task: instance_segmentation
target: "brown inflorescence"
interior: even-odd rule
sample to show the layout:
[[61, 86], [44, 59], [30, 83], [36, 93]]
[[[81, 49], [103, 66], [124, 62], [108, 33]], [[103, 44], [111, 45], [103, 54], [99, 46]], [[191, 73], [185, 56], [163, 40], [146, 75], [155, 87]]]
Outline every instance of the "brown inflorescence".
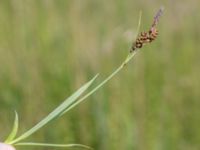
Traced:
[[138, 36], [136, 40], [133, 44], [131, 48], [130, 52], [133, 52], [134, 50], [142, 48], [142, 46], [148, 43], [150, 43], [156, 39], [158, 35], [158, 29], [157, 31], [156, 26], [163, 11], [163, 8], [161, 8], [156, 14], [154, 18], [153, 23], [149, 31], [147, 32], [141, 32], [139, 36]]

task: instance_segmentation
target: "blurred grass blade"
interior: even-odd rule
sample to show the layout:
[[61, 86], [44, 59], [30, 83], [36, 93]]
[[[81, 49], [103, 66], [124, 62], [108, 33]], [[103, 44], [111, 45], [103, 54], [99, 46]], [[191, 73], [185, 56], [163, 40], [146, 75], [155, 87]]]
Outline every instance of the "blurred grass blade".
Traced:
[[16, 137], [18, 130], [19, 121], [17, 112], [15, 110], [15, 118], [12, 130], [11, 132], [5, 141], [5, 143], [9, 143], [11, 141]]
[[82, 93], [90, 86], [97, 77], [98, 76], [97, 74], [94, 78], [85, 84], [74, 93], [61, 104], [42, 120], [37, 124], [26, 132], [19, 137], [14, 140], [8, 143], [10, 144], [14, 144], [28, 137], [45, 125], [52, 120], [59, 116], [60, 112], [61, 113], [68, 107], [77, 100]]
[[88, 149], [93, 149], [90, 147], [85, 145], [79, 144], [55, 144], [41, 143], [31, 143], [25, 142], [27, 143], [19, 143], [14, 145], [25, 146], [34, 146], [49, 147], [54, 147], [67, 148], [76, 147]]

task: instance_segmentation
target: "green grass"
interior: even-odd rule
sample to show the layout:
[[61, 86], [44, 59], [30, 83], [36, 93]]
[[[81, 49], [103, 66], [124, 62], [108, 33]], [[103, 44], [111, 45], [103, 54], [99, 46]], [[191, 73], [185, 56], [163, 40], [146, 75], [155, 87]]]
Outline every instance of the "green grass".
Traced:
[[[52, 123], [33, 135], [29, 140], [51, 143], [79, 143], [91, 146], [98, 150], [116, 150], [120, 149], [131, 150], [142, 150], [146, 149], [153, 150], [178, 150], [196, 150], [200, 148], [199, 110], [200, 86], [199, 77], [200, 73], [199, 30], [199, 2], [194, 0], [192, 2], [187, 1], [173, 2], [165, 1], [161, 4], [158, 0], [150, 3], [146, 1], [118, 0], [88, 0], [82, 1], [78, 0], [38, 1], [29, 1], [21, 0], [17, 2], [13, 1], [1, 0], [0, 5], [0, 124], [0, 139], [4, 139], [12, 127], [13, 119], [13, 109], [19, 113], [19, 125], [20, 133], [31, 127], [44, 117], [67, 97], [97, 73], [102, 73], [98, 80], [102, 80], [116, 68], [126, 56], [136, 31], [139, 11], [143, 11], [141, 31], [146, 30], [151, 24], [153, 15], [162, 4], [166, 8], [159, 24], [159, 35], [155, 42], [143, 48], [129, 65], [115, 78], [85, 102], [72, 110], [61, 119]], [[22, 150], [28, 147], [17, 147]], [[131, 38], [127, 37], [131, 31]]]

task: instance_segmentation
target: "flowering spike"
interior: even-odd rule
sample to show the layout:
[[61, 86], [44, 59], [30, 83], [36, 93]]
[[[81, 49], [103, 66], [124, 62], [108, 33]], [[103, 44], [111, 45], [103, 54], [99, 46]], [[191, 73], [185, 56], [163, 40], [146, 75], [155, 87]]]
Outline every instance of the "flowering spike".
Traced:
[[130, 51], [131, 52], [135, 51], [134, 50], [142, 48], [142, 46], [148, 43], [150, 43], [157, 38], [158, 34], [158, 30], [156, 28], [157, 25], [161, 15], [162, 15], [164, 9], [162, 6], [158, 11], [154, 17], [153, 23], [149, 31], [147, 32], [141, 32], [141, 33], [137, 38], [135, 42], [133, 44]]

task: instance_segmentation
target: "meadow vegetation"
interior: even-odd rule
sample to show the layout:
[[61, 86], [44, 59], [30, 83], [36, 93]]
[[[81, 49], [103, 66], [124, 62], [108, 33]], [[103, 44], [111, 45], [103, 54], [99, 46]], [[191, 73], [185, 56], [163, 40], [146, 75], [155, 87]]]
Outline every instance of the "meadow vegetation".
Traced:
[[[119, 0], [45, 0], [41, 1], [13, 0], [0, 0], [0, 137], [1, 141], [11, 131], [15, 109], [19, 114], [21, 132], [31, 127], [58, 105], [67, 97], [96, 74], [101, 73], [95, 84], [102, 80], [121, 64], [128, 53], [136, 33], [139, 11], [142, 10], [143, 14], [142, 18], [141, 31], [148, 29], [152, 22], [152, 18], [161, 5], [165, 5], [165, 11], [158, 26], [159, 34], [155, 42], [143, 48], [125, 69], [96, 93], [58, 120], [55, 120], [32, 136], [29, 140], [58, 143], [79, 143], [91, 146], [97, 150], [196, 150], [200, 149], [200, 66], [200, 32], [199, 25], [200, 19], [199, 0], [193, 0], [161, 1]], [[27, 150], [27, 147], [18, 147], [22, 150]], [[47, 148], [37, 148], [38, 150]]]

